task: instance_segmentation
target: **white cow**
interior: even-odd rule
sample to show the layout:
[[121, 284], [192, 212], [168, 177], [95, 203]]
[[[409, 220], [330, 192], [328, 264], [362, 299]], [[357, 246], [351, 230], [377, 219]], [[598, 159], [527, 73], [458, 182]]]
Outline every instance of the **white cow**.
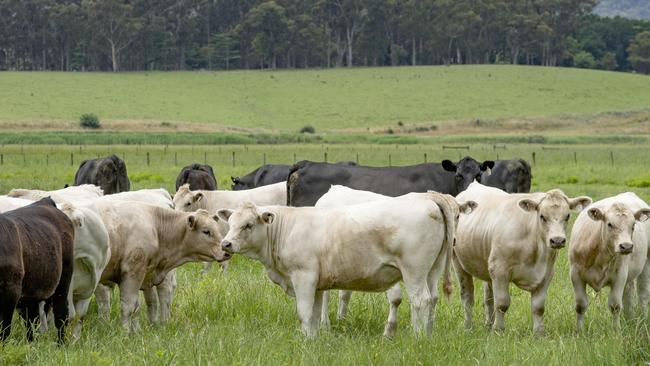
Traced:
[[577, 329], [582, 330], [584, 315], [588, 306], [588, 298], [586, 292], [586, 284], [598, 291], [604, 287], [610, 287], [609, 307], [613, 317], [613, 327], [620, 330], [620, 312], [622, 308], [627, 316], [632, 315], [633, 305], [634, 283], [636, 279], [641, 310], [645, 313], [650, 299], [650, 262], [648, 262], [648, 249], [650, 242], [650, 206], [633, 193], [627, 192], [595, 202], [579, 215], [573, 227], [569, 248], [570, 274], [574, 289], [576, 305]]
[[[110, 257], [110, 253], [108, 233], [95, 207], [74, 206], [68, 203], [60, 203], [56, 205], [73, 223], [75, 232], [74, 245], [74, 266], [72, 279], [68, 296], [70, 318], [75, 320], [75, 326], [72, 334], [75, 339], [79, 339], [83, 320], [87, 312], [91, 298], [98, 284], [101, 275]], [[0, 212], [11, 210], [31, 204], [33, 201], [25, 199], [8, 197], [0, 197]], [[40, 330], [44, 333], [47, 329], [47, 312], [43, 301], [39, 307], [40, 315]]]
[[[280, 205], [284, 206], [286, 203], [286, 182], [272, 184], [247, 190], [236, 191], [218, 190], [213, 191], [203, 190], [190, 191], [189, 184], [182, 185], [176, 193], [173, 200], [175, 209], [182, 211], [189, 212], [195, 211], [199, 209], [204, 209], [211, 213], [215, 213], [217, 210], [225, 208], [234, 209], [244, 202], [250, 202], [261, 206]], [[227, 222], [220, 220], [219, 225], [222, 236], [225, 236], [229, 228]], [[212, 263], [206, 263], [203, 272], [205, 274], [210, 270]], [[225, 268], [227, 262], [222, 264]]]
[[162, 282], [169, 271], [189, 261], [222, 261], [230, 256], [222, 251], [219, 244], [222, 238], [218, 229], [216, 219], [203, 210], [192, 213], [187, 213], [136, 202], [101, 202], [97, 200], [97, 205], [110, 237], [111, 258], [101, 277], [101, 284], [114, 283], [119, 284], [120, 294], [122, 324], [125, 329], [134, 331], [138, 329], [138, 295], [140, 289], [146, 290]]
[[78, 186], [70, 186], [60, 190], [47, 191], [32, 189], [12, 189], [8, 194], [9, 197], [23, 198], [36, 201], [46, 197], [51, 197], [55, 202], [59, 203], [64, 201], [76, 203], [81, 200], [90, 200], [104, 196], [103, 191], [100, 187], [90, 184], [86, 184]]
[[460, 209], [467, 209], [467, 205], [459, 206], [451, 196], [434, 193], [413, 193], [401, 197], [349, 206], [332, 208], [267, 206], [258, 207], [251, 203], [245, 203], [235, 210], [225, 209], [218, 211], [219, 218], [229, 222], [230, 230], [222, 242], [223, 251], [245, 255], [263, 263], [271, 280], [281, 286], [289, 296], [296, 296], [298, 315], [304, 332], [309, 338], [316, 335], [320, 319], [323, 291], [333, 289], [360, 291], [385, 291], [403, 279], [411, 301], [412, 324], [416, 332], [431, 332], [434, 308], [437, 301], [437, 281], [442, 273], [449, 270], [447, 258], [451, 254], [456, 218]]
[[[392, 198], [387, 196], [367, 191], [356, 190], [345, 186], [338, 185], [334, 185], [316, 202], [315, 207], [339, 207]], [[401, 288], [398, 282], [386, 292], [389, 304], [389, 314], [383, 335], [390, 338], [394, 336], [397, 326], [397, 312], [402, 300]], [[339, 293], [339, 304], [337, 318], [340, 320], [346, 318], [348, 304], [351, 298], [352, 291], [341, 290]], [[329, 291], [323, 292], [323, 300], [321, 318], [322, 325], [326, 327], [330, 326], [328, 307], [329, 301]]]
[[[147, 310], [148, 318], [152, 323], [165, 322], [170, 319], [172, 299], [177, 286], [176, 269], [171, 269], [162, 282], [154, 286], [143, 288]], [[173, 208], [173, 202], [170, 194], [163, 188], [156, 189], [143, 189], [135, 191], [122, 192], [101, 197], [95, 201], [101, 203], [134, 202], [144, 203], [158, 207], [165, 208]], [[106, 319], [110, 316], [110, 301], [111, 289], [107, 286], [100, 284], [97, 289], [96, 294], [100, 316]]]
[[566, 245], [566, 227], [570, 217], [570, 210], [580, 207], [585, 207], [592, 202], [589, 197], [568, 198], [562, 191], [556, 189], [545, 193], [512, 194], [474, 182], [468, 188], [457, 196], [458, 200], [475, 200], [479, 206], [472, 215], [462, 216], [459, 222], [454, 249], [454, 264], [461, 287], [461, 299], [465, 309], [465, 327], [471, 327], [474, 298], [473, 276], [487, 282], [484, 286], [486, 321], [487, 325], [502, 331], [505, 327], [504, 316], [510, 305], [509, 284], [513, 283], [520, 288], [531, 293], [531, 302], [535, 335], [544, 334], [543, 315], [547, 290], [553, 275], [557, 251]]

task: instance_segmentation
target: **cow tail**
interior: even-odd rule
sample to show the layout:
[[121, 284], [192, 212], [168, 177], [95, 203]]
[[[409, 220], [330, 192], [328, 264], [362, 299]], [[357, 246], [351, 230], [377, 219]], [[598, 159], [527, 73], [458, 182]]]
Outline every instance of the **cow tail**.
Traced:
[[286, 182], [287, 187], [286, 188], [287, 200], [286, 205], [289, 206], [291, 205], [291, 194], [292, 188], [295, 183], [297, 179], [297, 171], [303, 166], [299, 164], [294, 164], [290, 169]]
[[452, 204], [452, 197], [446, 194], [432, 193], [433, 200], [441, 210], [443, 214], [443, 218], [445, 225], [446, 256], [445, 260], [443, 276], [443, 293], [448, 300], [452, 292], [451, 269], [451, 263], [453, 252], [453, 247], [455, 232], [455, 218], [456, 214], [454, 209], [455, 205], [455, 200]]

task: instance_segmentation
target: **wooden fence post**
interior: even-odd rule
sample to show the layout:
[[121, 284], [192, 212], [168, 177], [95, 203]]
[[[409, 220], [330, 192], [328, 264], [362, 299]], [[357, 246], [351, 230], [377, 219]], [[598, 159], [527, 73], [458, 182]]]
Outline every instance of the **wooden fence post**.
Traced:
[[610, 156], [611, 164], [614, 165], [614, 156], [613, 151], [610, 151]]
[[326, 152], [324, 152], [324, 162], [326, 162], [327, 164], [328, 158], [328, 153]]
[[73, 153], [71, 153], [70, 156], [70, 161], [72, 167], [74, 164]]
[[574, 152], [574, 162], [576, 166], [577, 164], [577, 154], [575, 150]]
[[204, 152], [204, 164], [208, 165], [207, 164], [207, 152]]
[[174, 163], [177, 167], [178, 164], [177, 157], [177, 152], [175, 152], [174, 157]]
[[536, 153], [534, 152], [532, 152], [532, 155], [533, 165], [536, 165]]
[[388, 155], [388, 165], [389, 167], [392, 166], [392, 158], [390, 152]]
[[424, 163], [427, 163], [427, 153], [424, 153]]
[[235, 151], [232, 151], [232, 165], [234, 168], [235, 164]]
[[263, 165], [266, 165], [266, 153], [263, 153]]
[[150, 164], [150, 153], [148, 152], [147, 151], [146, 156], [147, 166], [151, 165]]

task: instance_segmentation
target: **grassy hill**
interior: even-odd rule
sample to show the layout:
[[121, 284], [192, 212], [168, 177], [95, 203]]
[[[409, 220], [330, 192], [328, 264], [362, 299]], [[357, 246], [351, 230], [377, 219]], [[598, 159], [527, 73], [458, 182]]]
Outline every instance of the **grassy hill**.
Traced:
[[365, 131], [369, 129], [396, 125], [400, 122], [409, 125], [444, 124], [451, 121], [467, 121], [512, 118], [552, 118], [560, 116], [583, 116], [601, 113], [641, 110], [650, 107], [650, 77], [632, 74], [573, 69], [515, 66], [495, 66], [419, 67], [277, 71], [121, 73], [88, 73], [0, 72], [0, 127], [4, 130], [47, 129], [51, 130], [72, 128], [82, 113], [96, 113], [112, 130], [147, 129], [157, 126], [181, 126], [199, 131], [230, 127], [268, 131], [294, 132], [305, 125], [313, 125], [317, 131], [348, 130]]

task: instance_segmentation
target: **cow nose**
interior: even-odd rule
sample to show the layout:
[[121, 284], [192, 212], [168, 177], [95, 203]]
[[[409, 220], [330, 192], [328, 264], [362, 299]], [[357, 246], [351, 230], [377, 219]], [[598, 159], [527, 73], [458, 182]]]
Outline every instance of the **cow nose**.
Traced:
[[631, 243], [623, 243], [619, 244], [619, 249], [620, 253], [624, 254], [628, 254], [632, 252], [633, 246], [633, 244]]
[[223, 250], [226, 251], [231, 251], [232, 249], [232, 243], [229, 241], [224, 240], [221, 244]]
[[550, 245], [551, 247], [556, 249], [564, 247], [566, 243], [566, 238], [562, 237], [554, 237], [550, 239]]

